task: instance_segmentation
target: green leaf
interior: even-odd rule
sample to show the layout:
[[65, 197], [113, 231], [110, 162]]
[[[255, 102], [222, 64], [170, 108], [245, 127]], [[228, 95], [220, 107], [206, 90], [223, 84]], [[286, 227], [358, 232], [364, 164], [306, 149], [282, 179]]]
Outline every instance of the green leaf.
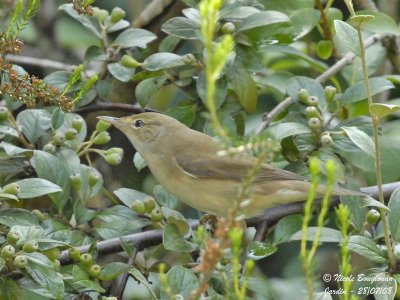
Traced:
[[56, 184], [61, 187], [63, 191], [60, 193], [54, 194], [49, 195], [59, 208], [63, 208], [66, 203], [67, 199], [69, 195], [70, 186], [69, 179], [69, 174], [68, 170], [63, 161], [51, 154], [43, 151], [35, 150], [33, 160], [32, 160], [34, 168], [37, 174], [40, 178], [45, 179]]
[[395, 20], [388, 15], [384, 13], [379, 11], [365, 10], [360, 10], [362, 11], [357, 11], [357, 14], [366, 15], [366, 14], [374, 16], [374, 19], [373, 19], [368, 22], [363, 24], [363, 29], [369, 31], [376, 33], [378, 33], [387, 34], [387, 33], [395, 35], [400, 35], [400, 29], [398, 25]]
[[[192, 291], [196, 290], [199, 286], [198, 280], [194, 272], [188, 269], [181, 266], [174, 266], [167, 272], [166, 277], [168, 281], [168, 285], [174, 295], [180, 294], [183, 299], [189, 299], [191, 295]], [[166, 300], [170, 298], [163, 292], [161, 294], [161, 300]]]
[[71, 72], [63, 71], [56, 71], [47, 76], [43, 79], [44, 82], [55, 87], [61, 91], [64, 90], [68, 83], [71, 75]]
[[57, 107], [53, 112], [51, 118], [52, 128], [55, 130], [62, 126], [64, 122], [65, 114], [61, 109]]
[[16, 120], [17, 124], [21, 127], [21, 130], [29, 141], [29, 142], [34, 143], [49, 129], [51, 128], [51, 115], [47, 112], [43, 110], [37, 109], [28, 109], [19, 113]]
[[122, 48], [130, 48], [135, 47], [146, 48], [149, 43], [157, 38], [157, 36], [149, 31], [142, 29], [135, 28], [131, 28], [124, 31], [118, 35], [116, 39], [113, 43], [113, 45], [121, 45]]
[[[312, 29], [313, 30], [318, 23], [320, 18], [320, 12], [313, 8], [304, 8], [299, 10], [294, 11], [290, 16], [291, 30], [291, 34], [293, 35], [292, 39], [297, 40], [309, 33]], [[304, 18], [305, 15], [308, 18]]]
[[371, 106], [371, 110], [377, 117], [382, 118], [389, 115], [393, 114], [395, 112], [400, 110], [400, 105], [387, 104], [381, 103], [373, 103]]
[[82, 269], [78, 266], [74, 264], [72, 273], [73, 277], [73, 284], [79, 286], [84, 287], [90, 290], [96, 291], [100, 293], [104, 293], [105, 292], [104, 288], [100, 285], [98, 281], [95, 281], [90, 278], [87, 272]]
[[197, 105], [188, 105], [186, 106], [180, 106], [171, 108], [166, 111], [166, 114], [176, 119], [190, 128], [193, 123], [195, 119], [196, 115]]
[[42, 238], [44, 234], [44, 230], [42, 227], [35, 225], [37, 226], [27, 225], [29, 226], [21, 225], [15, 225], [11, 227], [12, 230], [17, 232], [20, 234], [20, 238], [17, 243], [19, 245], [23, 244], [28, 241], [32, 240], [36, 240]]
[[136, 190], [125, 188], [121, 188], [119, 189], [114, 191], [114, 193], [127, 207], [131, 208], [132, 205], [135, 200], [143, 200], [148, 197], [150, 196], [142, 192]]
[[183, 60], [182, 56], [173, 53], [163, 52], [159, 52], [161, 53], [156, 53], [147, 57], [143, 63], [144, 63], [143, 68], [150, 71], [155, 71], [159, 70], [172, 68], [185, 65], [185, 63]]
[[0, 133], [6, 135], [12, 136], [13, 137], [17, 137], [17, 138], [19, 137], [18, 133], [15, 129], [8, 126], [0, 125]]
[[3, 276], [0, 276], [0, 299], [5, 300], [22, 300], [21, 296], [21, 292], [20, 288], [15, 280], [9, 279]]
[[178, 199], [172, 194], [167, 191], [163, 186], [159, 185], [158, 185], [154, 187], [153, 192], [154, 196], [156, 200], [160, 205], [161, 206], [167, 207], [173, 209], [177, 207], [178, 203]]
[[145, 107], [151, 98], [151, 96], [155, 93], [163, 86], [167, 79], [167, 77], [163, 75], [162, 76], [158, 76], [153, 78], [149, 78], [142, 81], [138, 84], [135, 90], [135, 94], [138, 101], [141, 106], [141, 107]]
[[286, 242], [290, 241], [290, 240], [294, 233], [299, 232], [297, 231], [301, 230], [303, 219], [301, 215], [290, 215], [281, 219], [277, 224], [274, 231], [274, 244], [277, 245]]
[[107, 70], [117, 79], [122, 82], [127, 82], [131, 80], [135, 72], [135, 69], [133, 68], [128, 68], [123, 66], [118, 62], [114, 63], [111, 63], [107, 64]]
[[251, 259], [254, 260], [259, 260], [271, 255], [277, 252], [278, 248], [274, 245], [270, 243], [266, 242], [254, 241], [249, 244], [247, 252], [247, 256]]
[[373, 157], [375, 157], [375, 147], [373, 142], [371, 138], [364, 132], [360, 130], [356, 127], [342, 127], [342, 128], [355, 145], [356, 145], [367, 154]]
[[44, 261], [30, 259], [30, 257], [33, 257], [33, 254], [41, 254], [39, 253], [31, 253], [29, 254], [24, 254], [28, 256], [28, 265], [26, 269], [31, 278], [42, 287], [51, 293], [56, 299], [64, 297], [64, 285], [63, 276], [59, 273], [54, 270], [51, 261], [50, 266], [42, 262]]
[[120, 262], [113, 262], [103, 266], [100, 274], [99, 277], [100, 280], [111, 280], [117, 277], [122, 274], [127, 272], [132, 269], [132, 266], [128, 264]]
[[97, 38], [102, 39], [102, 34], [100, 33], [100, 29], [98, 23], [98, 21], [94, 18], [90, 18], [86, 15], [82, 14], [78, 14], [78, 12], [73, 8], [73, 4], [72, 3], [70, 4], [63, 4], [59, 6], [59, 10], [63, 10], [64, 11], [70, 16], [79, 22], [93, 33], [94, 33]]
[[400, 188], [397, 188], [392, 194], [389, 201], [388, 206], [390, 210], [388, 213], [388, 219], [392, 238], [396, 241], [400, 241]]
[[336, 34], [335, 38], [339, 43], [343, 44], [345, 48], [347, 51], [351, 51], [355, 54], [359, 56], [361, 55], [361, 51], [360, 50], [358, 37], [357, 30], [347, 23], [340, 20], [334, 20], [334, 24], [336, 32]]
[[355, 252], [364, 257], [370, 261], [376, 263], [385, 263], [386, 259], [381, 249], [371, 240], [363, 236], [357, 236], [355, 235], [350, 237], [349, 242], [347, 246], [351, 251]]
[[[321, 227], [321, 235], [319, 241], [320, 242], [332, 242], [337, 243], [341, 241], [341, 232], [335, 229], [325, 227]], [[317, 230], [318, 232], [318, 227], [309, 227], [307, 231], [306, 238], [307, 241], [314, 241]], [[290, 239], [291, 241], [300, 240], [302, 239], [302, 231], [299, 231], [292, 235]]]
[[20, 191], [18, 197], [21, 199], [33, 198], [48, 194], [50, 194], [62, 191], [61, 187], [47, 180], [39, 178], [27, 178], [29, 179], [25, 179], [17, 181], [17, 182], [20, 187]]
[[153, 290], [152, 287], [147, 280], [140, 271], [135, 268], [132, 268], [129, 273], [134, 277], [137, 281], [145, 286], [149, 292], [152, 298], [150, 299], [155, 300], [157, 300], [158, 299]]
[[165, 249], [173, 251], [188, 253], [195, 251], [197, 249], [197, 245], [190, 242], [184, 239], [180, 234], [177, 225], [170, 223], [165, 226], [165, 227], [163, 231], [163, 244], [165, 248]]
[[35, 226], [39, 225], [37, 218], [29, 211], [27, 210], [16, 208], [9, 208], [9, 209], [1, 211], [0, 212], [0, 224], [2, 224], [11, 227], [16, 225], [27, 226]]
[[373, 207], [382, 208], [386, 210], [386, 211], [390, 211], [390, 210], [387, 206], [383, 204], [379, 201], [376, 200], [371, 197], [367, 196], [366, 196], [361, 199], [362, 207]]
[[147, 163], [140, 154], [139, 152], [134, 153], [133, 162], [135, 166], [139, 173], [143, 168], [147, 167]]
[[165, 32], [170, 35], [183, 39], [188, 39], [190, 40], [201, 39], [200, 24], [197, 20], [195, 20], [183, 17], [176, 17], [170, 19], [162, 25], [161, 30]]
[[279, 142], [287, 137], [302, 134], [306, 134], [311, 133], [311, 131], [309, 127], [300, 123], [290, 122], [286, 123], [279, 123], [269, 129], [270, 132]]
[[[361, 81], [351, 86], [347, 89], [345, 91], [342, 95], [340, 102], [343, 105], [345, 105], [359, 101], [367, 98], [367, 93], [365, 87], [365, 81]], [[389, 80], [379, 77], [374, 78], [370, 78], [369, 80], [371, 91], [371, 96], [375, 95], [386, 90], [394, 88], [394, 85]]]
[[236, 32], [240, 32], [259, 27], [266, 26], [274, 24], [289, 23], [290, 21], [289, 17], [285, 14], [277, 11], [261, 11], [263, 12], [258, 12], [250, 15], [241, 22]]
[[227, 75], [230, 84], [233, 90], [238, 98], [239, 102], [244, 109], [248, 113], [254, 112], [256, 108], [258, 100], [258, 92], [257, 87], [251, 75], [244, 68], [239, 65], [234, 65], [230, 72]]

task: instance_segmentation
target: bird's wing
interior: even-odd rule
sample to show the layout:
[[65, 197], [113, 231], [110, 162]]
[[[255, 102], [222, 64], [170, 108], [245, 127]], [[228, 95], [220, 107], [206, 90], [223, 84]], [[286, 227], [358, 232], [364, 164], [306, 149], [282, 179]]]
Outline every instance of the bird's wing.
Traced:
[[[235, 180], [239, 181], [246, 177], [256, 160], [252, 158], [241, 158], [235, 159], [227, 157], [211, 156], [202, 156], [195, 158], [184, 155], [180, 155], [175, 157], [176, 162], [181, 169], [190, 176], [198, 178], [216, 179], [225, 180]], [[306, 179], [297, 174], [273, 167], [267, 164], [263, 164], [261, 168], [256, 175], [255, 182], [287, 180], [296, 180], [303, 181]]]

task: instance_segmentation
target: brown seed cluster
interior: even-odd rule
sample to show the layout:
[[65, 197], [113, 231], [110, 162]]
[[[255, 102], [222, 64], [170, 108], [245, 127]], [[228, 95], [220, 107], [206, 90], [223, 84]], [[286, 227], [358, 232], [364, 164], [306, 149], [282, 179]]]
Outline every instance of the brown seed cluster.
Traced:
[[20, 39], [16, 39], [8, 38], [3, 35], [0, 35], [0, 52], [2, 55], [11, 54], [18, 54], [22, 51], [23, 43]]
[[34, 107], [38, 104], [41, 103], [45, 105], [54, 105], [59, 106], [62, 110], [67, 111], [71, 110], [73, 106], [73, 102], [71, 98], [62, 94], [62, 92], [53, 86], [47, 84], [42, 80], [34, 76], [32, 76], [26, 73], [21, 75], [14, 69], [12, 64], [6, 61], [4, 58], [0, 57], [0, 72], [2, 72], [5, 79], [0, 86], [0, 96], [7, 95], [11, 97], [15, 101], [20, 101], [30, 108]]
[[74, 10], [78, 12], [78, 14], [85, 14], [91, 16], [93, 15], [93, 7], [87, 4], [85, 0], [73, 0], [71, 1], [73, 4]]

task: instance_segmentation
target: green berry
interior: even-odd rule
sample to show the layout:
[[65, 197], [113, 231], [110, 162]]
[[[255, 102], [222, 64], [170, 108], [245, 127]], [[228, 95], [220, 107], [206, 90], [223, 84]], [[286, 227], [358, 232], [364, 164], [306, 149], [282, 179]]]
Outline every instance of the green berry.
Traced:
[[92, 265], [93, 263], [93, 259], [92, 255], [88, 253], [85, 253], [80, 255], [80, 262], [85, 265]]
[[75, 191], [79, 191], [81, 187], [82, 183], [82, 178], [81, 174], [77, 173], [75, 173], [71, 175], [70, 174], [69, 178], [71, 186], [73, 187]]
[[83, 126], [84, 121], [81, 117], [77, 116], [72, 120], [72, 128], [73, 128], [79, 133], [81, 130]]
[[35, 240], [31, 240], [27, 242], [23, 245], [22, 251], [23, 250], [25, 252], [29, 253], [34, 252], [39, 250], [39, 245]]
[[121, 156], [122, 157], [124, 152], [122, 148], [116, 147], [112, 147], [105, 151], [106, 156], [107, 155], [115, 153]]
[[93, 10], [93, 17], [94, 15], [101, 24], [109, 14], [107, 10], [101, 9], [97, 8], [99, 7], [94, 7]]
[[80, 253], [79, 249], [75, 248], [76, 247], [72, 247], [68, 249], [68, 253], [70, 258], [75, 261], [79, 261], [80, 259], [81, 254]]
[[64, 135], [65, 133], [65, 138], [68, 140], [73, 140], [76, 136], [78, 133], [76, 129], [74, 128], [69, 128], [65, 131]]
[[308, 106], [310, 107], [307, 107], [305, 111], [306, 113], [307, 118], [311, 118], [315, 117], [317, 118], [321, 118], [321, 116], [317, 108], [313, 106]]
[[380, 218], [381, 217], [379, 211], [378, 211], [375, 209], [370, 209], [367, 214], [366, 216], [366, 220], [368, 224], [375, 224]]
[[63, 145], [66, 139], [64, 133], [59, 132], [57, 133], [52, 137], [52, 141], [56, 146], [60, 146]]
[[95, 172], [90, 172], [88, 179], [89, 186], [93, 187], [94, 186], [98, 183], [101, 177], [99, 173]]
[[10, 245], [5, 245], [7, 246], [3, 247], [0, 254], [3, 259], [9, 258], [10, 257], [14, 255], [15, 253], [15, 249], [14, 247]]
[[26, 256], [24, 255], [19, 255], [15, 257], [14, 262], [14, 266], [18, 268], [23, 268], [27, 266], [28, 262], [28, 260]]
[[151, 221], [154, 222], [160, 222], [163, 218], [164, 217], [162, 213], [157, 209], [153, 209], [153, 210], [150, 215]]
[[307, 104], [311, 106], [318, 106], [319, 104], [319, 98], [316, 96], [310, 96], [308, 99]]
[[110, 128], [111, 124], [102, 120], [99, 120], [96, 125], [96, 129], [95, 130], [99, 132], [102, 132], [108, 130]]
[[20, 185], [19, 187], [18, 183], [14, 182], [15, 183], [11, 183], [3, 187], [3, 192], [5, 193], [14, 195], [18, 197], [20, 190]]
[[184, 63], [190, 65], [188, 64], [193, 64], [196, 60], [196, 59], [193, 54], [189, 53], [187, 54], [185, 54], [182, 58], [182, 60]]
[[308, 103], [309, 94], [307, 90], [303, 88], [299, 90], [298, 95], [299, 100], [304, 103]]
[[235, 25], [233, 23], [229, 22], [225, 23], [222, 27], [222, 32], [225, 34], [231, 34], [235, 32]]
[[9, 231], [7, 235], [7, 242], [11, 244], [15, 244], [20, 238], [20, 233], [16, 231]]
[[139, 67], [143, 65], [143, 63], [141, 63], [134, 59], [132, 56], [128, 55], [125, 55], [121, 58], [120, 63], [121, 65], [127, 68], [135, 68]]
[[337, 89], [335, 87], [331, 86], [326, 86], [325, 89], [325, 97], [327, 102], [330, 103], [334, 98], [337, 92]]
[[52, 261], [53, 267], [55, 271], [59, 272], [61, 268], [61, 264], [59, 260], [55, 259], [53, 260]]
[[54, 144], [50, 143], [49, 143], [45, 145], [44, 144], [43, 151], [50, 153], [55, 153], [56, 151], [56, 146]]
[[97, 277], [100, 275], [102, 269], [100, 265], [95, 264], [93, 265], [89, 268], [89, 275], [96, 278]]
[[330, 135], [329, 134], [328, 132], [327, 134], [325, 134], [321, 135], [320, 141], [322, 145], [327, 146], [331, 145], [333, 141]]
[[1, 106], [0, 109], [0, 121], [3, 121], [9, 118], [10, 114], [10, 113], [7, 107], [3, 106]]
[[102, 131], [104, 132], [101, 132], [94, 138], [93, 143], [97, 145], [102, 145], [108, 143], [111, 139], [110, 134], [106, 131]]
[[124, 18], [126, 13], [125, 12], [124, 10], [118, 7], [114, 7], [111, 13], [111, 22], [115, 24]]
[[321, 127], [321, 122], [319, 118], [317, 118], [313, 117], [315, 118], [310, 118], [308, 122], [308, 127], [311, 129], [315, 130], [319, 130]]
[[156, 206], [156, 203], [153, 197], [148, 197], [143, 200], [144, 207], [145, 205], [146, 212], [150, 213], [151, 212], [153, 211]]
[[133, 201], [131, 208], [134, 211], [140, 214], [144, 214], [146, 213], [146, 209], [143, 202], [139, 200], [134, 200], [136, 201]]
[[42, 255], [43, 254], [49, 258], [49, 259], [53, 261], [53, 260], [57, 260], [59, 258], [60, 254], [60, 250], [57, 248], [50, 248], [52, 249], [47, 249], [42, 251]]
[[121, 163], [122, 159], [122, 158], [119, 154], [115, 153], [113, 153], [105, 156], [105, 160], [108, 164], [113, 165], [117, 165]]
[[46, 217], [40, 210], [37, 209], [35, 209], [31, 211], [32, 214], [36, 216], [39, 221], [43, 221], [47, 218]]

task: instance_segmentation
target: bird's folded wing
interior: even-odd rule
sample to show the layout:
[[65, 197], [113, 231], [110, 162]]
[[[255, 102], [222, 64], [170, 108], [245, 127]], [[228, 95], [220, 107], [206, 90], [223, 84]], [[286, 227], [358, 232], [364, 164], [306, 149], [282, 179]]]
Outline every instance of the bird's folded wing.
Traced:
[[[257, 160], [253, 158], [234, 158], [214, 156], [202, 156], [194, 158], [184, 155], [180, 155], [175, 158], [176, 162], [183, 171], [190, 176], [197, 178], [229, 180], [237, 180], [239, 181], [246, 177], [251, 170]], [[263, 164], [256, 176], [254, 180], [256, 182], [286, 180], [297, 180], [304, 181], [305, 179], [300, 175], [273, 167], [267, 164]]]

